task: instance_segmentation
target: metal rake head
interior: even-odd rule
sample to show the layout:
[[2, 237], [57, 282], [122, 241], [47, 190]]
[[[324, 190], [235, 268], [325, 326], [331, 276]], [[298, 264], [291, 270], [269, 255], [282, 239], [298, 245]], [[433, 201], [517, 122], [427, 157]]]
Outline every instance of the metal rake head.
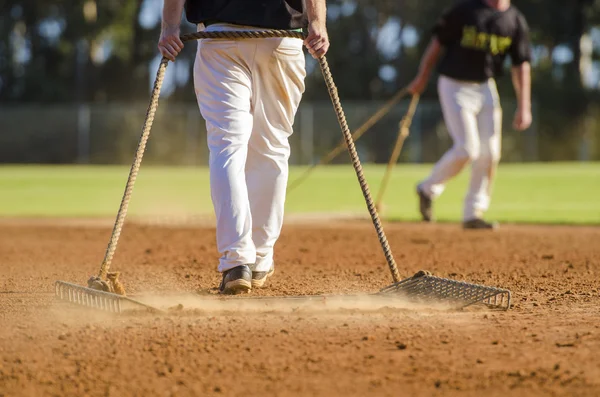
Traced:
[[448, 304], [452, 307], [457, 308], [462, 308], [476, 304], [482, 304], [491, 308], [507, 310], [510, 308], [511, 300], [511, 294], [509, 290], [437, 277], [426, 271], [420, 271], [413, 276], [391, 285], [381, 290], [379, 294], [394, 294], [403, 296], [413, 301], [430, 302], [438, 302]]
[[135, 309], [147, 309], [153, 311], [160, 311], [160, 310], [128, 297], [123, 296], [113, 293], [101, 291], [94, 289], [62, 281], [56, 281], [55, 286], [55, 296], [60, 300], [69, 302], [73, 304], [113, 313], [122, 313], [123, 311]]

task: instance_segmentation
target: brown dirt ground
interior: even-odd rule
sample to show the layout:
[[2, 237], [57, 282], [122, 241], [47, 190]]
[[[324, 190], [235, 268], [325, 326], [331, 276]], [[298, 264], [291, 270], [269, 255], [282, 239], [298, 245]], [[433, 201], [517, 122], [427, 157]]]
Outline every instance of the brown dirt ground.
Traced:
[[[383, 307], [285, 311], [253, 307], [243, 310], [184, 310], [163, 315], [139, 313], [116, 316], [83, 310], [52, 300], [53, 282], [58, 279], [82, 284], [97, 270], [111, 229], [100, 223], [95, 225], [4, 222], [0, 229], [0, 396], [155, 396], [229, 395], [236, 396], [344, 395], [481, 396], [600, 396], [600, 228], [570, 227], [504, 226], [498, 232], [464, 232], [455, 225], [386, 224], [386, 229], [403, 277], [425, 268], [440, 276], [508, 288], [513, 292], [514, 306], [509, 312], [465, 311]], [[374, 292], [392, 281], [374, 232], [369, 222], [335, 222], [322, 225], [287, 225], [276, 250], [277, 270], [267, 290], [255, 291], [252, 295], [281, 295]], [[113, 266], [122, 272], [128, 292], [160, 296], [201, 290], [212, 295], [219, 280], [213, 229], [204, 227], [167, 227], [127, 224]]]

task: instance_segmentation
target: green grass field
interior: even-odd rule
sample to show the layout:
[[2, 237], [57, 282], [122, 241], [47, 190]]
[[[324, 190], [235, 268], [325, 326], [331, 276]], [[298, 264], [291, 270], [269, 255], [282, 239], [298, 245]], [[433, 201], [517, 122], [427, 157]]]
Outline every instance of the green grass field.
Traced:
[[[520, 223], [600, 224], [600, 163], [548, 163], [544, 164], [501, 164], [495, 186], [492, 205], [487, 218], [503, 222]], [[0, 166], [0, 217], [115, 217], [128, 173], [128, 166]], [[203, 215], [212, 213], [207, 168], [153, 167], [142, 167], [134, 192], [129, 213], [135, 216]], [[354, 171], [350, 165], [321, 167], [311, 177], [288, 195], [287, 213], [366, 213], [366, 209]], [[386, 219], [413, 221], [418, 219], [416, 197], [414, 193], [414, 185], [429, 172], [431, 165], [398, 165], [395, 170], [384, 200]], [[468, 172], [464, 172], [449, 184], [446, 191], [436, 203], [436, 214], [439, 221], [460, 221], [463, 199], [468, 181]], [[377, 193], [384, 170], [384, 166], [365, 166], [365, 172], [374, 197]], [[291, 182], [306, 168], [292, 168]]]

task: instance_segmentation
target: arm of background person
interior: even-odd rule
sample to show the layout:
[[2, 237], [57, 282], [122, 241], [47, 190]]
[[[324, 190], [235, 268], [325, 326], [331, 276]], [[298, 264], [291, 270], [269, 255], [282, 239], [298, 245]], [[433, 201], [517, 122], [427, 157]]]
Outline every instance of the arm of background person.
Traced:
[[524, 62], [519, 65], [512, 67], [512, 80], [516, 95], [518, 104], [513, 125], [514, 128], [520, 131], [527, 129], [532, 124], [531, 105], [531, 67], [529, 62]]
[[437, 63], [444, 48], [457, 43], [462, 37], [463, 22], [465, 11], [464, 6], [459, 5], [445, 10], [436, 22], [432, 30], [433, 37], [423, 55], [417, 75], [413, 81], [408, 86], [409, 91], [413, 94], [421, 94], [426, 88], [430, 78], [431, 72]]
[[529, 36], [529, 28], [524, 16], [518, 15], [518, 30], [510, 50], [510, 54], [512, 61], [512, 80], [517, 99], [517, 108], [512, 126], [517, 130], [521, 131], [527, 129], [532, 124], [531, 103], [531, 44]]
[[408, 89], [412, 94], [421, 94], [425, 89], [429, 81], [431, 73], [439, 58], [442, 50], [442, 46], [438, 39], [435, 36], [430, 42], [422, 58], [417, 75], [413, 81], [409, 84]]

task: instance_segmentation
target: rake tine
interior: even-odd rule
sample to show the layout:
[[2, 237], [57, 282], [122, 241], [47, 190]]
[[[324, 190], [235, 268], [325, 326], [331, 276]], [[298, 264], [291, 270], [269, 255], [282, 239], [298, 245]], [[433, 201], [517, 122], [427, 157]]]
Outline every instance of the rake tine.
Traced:
[[416, 275], [389, 286], [381, 290], [380, 293], [395, 293], [412, 299], [435, 300], [455, 303], [460, 309], [477, 303], [487, 305], [491, 307], [502, 308], [506, 310], [510, 308], [510, 291], [502, 289], [436, 277], [429, 274], [420, 272]]
[[61, 281], [57, 281], [55, 285], [55, 294], [56, 298], [67, 301], [71, 303], [100, 310], [107, 311], [113, 313], [123, 313], [123, 302], [127, 301], [135, 307], [142, 308], [156, 312], [162, 312], [160, 310], [131, 298], [113, 293], [101, 291]]

